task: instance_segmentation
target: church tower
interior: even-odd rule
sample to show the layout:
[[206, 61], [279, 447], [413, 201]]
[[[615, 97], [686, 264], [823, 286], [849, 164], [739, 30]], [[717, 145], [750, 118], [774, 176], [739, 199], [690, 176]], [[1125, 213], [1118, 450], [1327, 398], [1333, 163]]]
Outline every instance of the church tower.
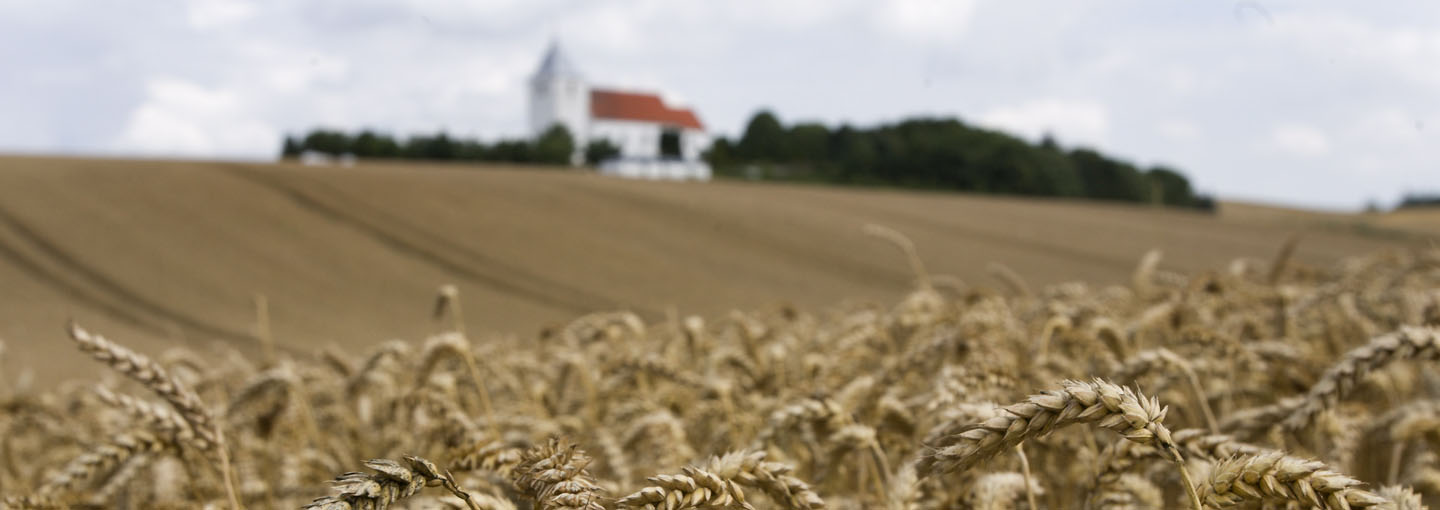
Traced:
[[569, 130], [578, 149], [584, 147], [587, 136], [590, 105], [590, 92], [581, 75], [562, 51], [558, 42], [552, 42], [539, 67], [530, 80], [530, 128], [533, 137], [538, 137], [555, 124], [562, 124]]

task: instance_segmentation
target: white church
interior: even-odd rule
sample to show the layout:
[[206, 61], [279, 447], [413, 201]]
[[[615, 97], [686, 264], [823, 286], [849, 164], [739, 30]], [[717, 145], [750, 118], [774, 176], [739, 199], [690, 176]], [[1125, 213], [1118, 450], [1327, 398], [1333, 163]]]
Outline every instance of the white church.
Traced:
[[600, 163], [599, 170], [603, 174], [634, 178], [690, 180], [710, 180], [712, 170], [701, 158], [701, 154], [710, 147], [711, 139], [697, 115], [690, 109], [669, 105], [657, 94], [599, 88], [589, 85], [556, 43], [552, 44], [530, 82], [530, 124], [533, 137], [537, 137], [556, 124], [564, 125], [576, 140], [576, 151], [571, 160], [577, 164], [582, 161], [584, 148], [591, 141], [607, 140], [619, 149], [619, 156]]

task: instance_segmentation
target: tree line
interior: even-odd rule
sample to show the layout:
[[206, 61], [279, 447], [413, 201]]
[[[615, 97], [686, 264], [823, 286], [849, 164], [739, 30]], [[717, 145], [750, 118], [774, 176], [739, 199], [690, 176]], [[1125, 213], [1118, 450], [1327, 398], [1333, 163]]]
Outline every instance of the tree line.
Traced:
[[[795, 180], [855, 185], [886, 186], [1052, 197], [1068, 197], [1156, 204], [1214, 210], [1214, 199], [1195, 191], [1186, 177], [1175, 169], [1160, 165], [1143, 168], [1084, 147], [1063, 148], [1048, 135], [1036, 144], [1002, 132], [969, 125], [955, 118], [915, 118], [868, 128], [844, 125], [834, 128], [818, 123], [798, 123], [787, 127], [772, 112], [760, 111], [751, 118], [739, 139], [718, 138], [704, 156], [717, 176], [756, 179]], [[557, 124], [535, 139], [506, 139], [488, 143], [475, 139], [456, 138], [442, 132], [399, 139], [381, 131], [363, 130], [353, 134], [331, 129], [316, 129], [303, 136], [285, 136], [281, 157], [294, 158], [308, 150], [331, 155], [351, 154], [360, 158], [382, 158], [569, 165], [578, 143], [566, 128]], [[583, 159], [592, 166], [619, 155], [619, 148], [604, 139], [584, 144]]]
[[[453, 137], [442, 131], [432, 135], [416, 135], [403, 139], [398, 139], [387, 133], [366, 129], [353, 134], [331, 129], [315, 129], [303, 136], [287, 136], [283, 139], [281, 154], [282, 158], [295, 158], [306, 152], [315, 152], [335, 156], [350, 154], [359, 158], [521, 163], [561, 165], [569, 164], [576, 147], [576, 142], [569, 130], [562, 125], [556, 124], [536, 139], [504, 139], [489, 143], [476, 139]], [[586, 144], [584, 154], [586, 161], [592, 165], [619, 154], [619, 148], [604, 140]]]
[[1405, 194], [1399, 203], [1395, 208], [1399, 209], [1427, 207], [1440, 207], [1440, 193], [1423, 193], [1411, 192]]
[[762, 111], [752, 117], [738, 141], [719, 137], [705, 156], [717, 175], [762, 179], [800, 180], [861, 185], [877, 185], [1035, 196], [1070, 197], [1159, 204], [1213, 210], [1214, 200], [1195, 191], [1184, 174], [1163, 165], [1145, 169], [1087, 148], [1062, 149], [1049, 135], [1037, 144], [1000, 132], [973, 126], [952, 118], [915, 118], [865, 129], [844, 125], [834, 129], [819, 123], [798, 123], [786, 127], [772, 112]]

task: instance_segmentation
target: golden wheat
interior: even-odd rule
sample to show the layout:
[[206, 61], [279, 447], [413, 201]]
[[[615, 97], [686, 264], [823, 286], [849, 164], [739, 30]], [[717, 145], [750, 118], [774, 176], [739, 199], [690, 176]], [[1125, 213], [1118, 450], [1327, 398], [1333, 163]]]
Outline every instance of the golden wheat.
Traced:
[[1239, 258], [1229, 269], [1184, 276], [1161, 270], [1158, 251], [1141, 256], [1129, 286], [1066, 284], [1036, 289], [1000, 264], [992, 267], [999, 287], [943, 285], [927, 272], [912, 242], [894, 230], [871, 226], [867, 231], [902, 250], [917, 287], [891, 305], [853, 303], [813, 314], [787, 307], [700, 317], [674, 311], [652, 323], [628, 311], [592, 312], [531, 340], [466, 333], [458, 287], [440, 288], [433, 334], [417, 342], [390, 340], [356, 353], [323, 347], [310, 355], [275, 345], [267, 326], [271, 305], [256, 297], [258, 357], [247, 358], [231, 347], [173, 348], [152, 358], [75, 325], [69, 331], [78, 349], [125, 377], [36, 389], [20, 381], [0, 380], [0, 494], [9, 508], [421, 508], [578, 510], [732, 508], [929, 510], [951, 508], [1179, 508], [1200, 506], [1417, 509], [1440, 494], [1440, 382], [1432, 363], [1440, 351], [1440, 249], [1382, 253], [1321, 267], [1303, 264], [1288, 240], [1269, 264]]

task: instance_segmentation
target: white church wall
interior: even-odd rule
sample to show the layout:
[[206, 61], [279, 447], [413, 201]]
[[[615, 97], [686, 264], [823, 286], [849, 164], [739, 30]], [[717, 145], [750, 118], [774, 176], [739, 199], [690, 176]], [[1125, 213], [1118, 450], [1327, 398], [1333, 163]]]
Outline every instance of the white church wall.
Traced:
[[700, 160], [704, 152], [710, 148], [712, 140], [709, 134], [701, 130], [689, 129], [685, 129], [681, 135], [681, 146], [682, 158], [686, 160], [695, 161]]
[[650, 122], [631, 121], [612, 119], [598, 119], [592, 119], [589, 140], [608, 140], [619, 148], [622, 158], [659, 158], [659, 143], [661, 132], [660, 125]]
[[557, 123], [565, 126], [576, 140], [586, 139], [590, 112], [589, 89], [578, 77], [559, 77], [549, 80], [537, 80], [532, 83], [531, 104], [531, 132], [536, 138]]
[[[590, 121], [589, 140], [608, 140], [619, 148], [623, 157], [634, 158], [660, 158], [659, 146], [663, 128], [661, 124], [652, 122], [597, 118]], [[699, 160], [705, 151], [711, 147], [712, 139], [708, 133], [693, 129], [682, 129], [681, 134], [681, 159], [692, 161]]]
[[711, 168], [704, 161], [646, 159], [628, 159], [618, 158], [601, 163], [599, 170], [600, 174], [628, 178], [707, 181], [712, 178]]

